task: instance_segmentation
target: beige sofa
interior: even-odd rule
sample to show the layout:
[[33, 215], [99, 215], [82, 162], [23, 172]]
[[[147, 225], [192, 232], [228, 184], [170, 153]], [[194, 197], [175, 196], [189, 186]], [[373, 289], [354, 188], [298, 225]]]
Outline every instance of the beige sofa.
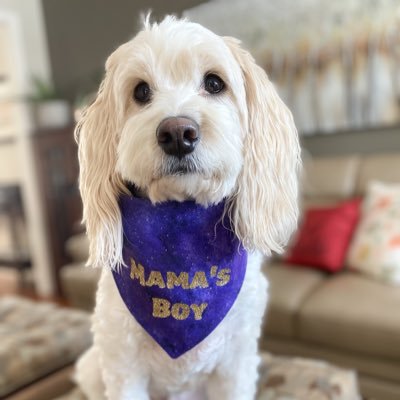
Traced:
[[[298, 355], [324, 359], [340, 365], [354, 368], [358, 370], [362, 393], [378, 400], [400, 400], [400, 287], [392, 287], [348, 270], [331, 276], [314, 269], [293, 267], [278, 261], [274, 261], [267, 264], [265, 268], [270, 284], [270, 300], [260, 347], [275, 353], [290, 355]], [[333, 204], [341, 200], [363, 194], [368, 182], [374, 180], [389, 182], [400, 182], [400, 154], [386, 154], [376, 156], [329, 158], [313, 159], [305, 163], [305, 172], [303, 190], [303, 207]]]
[[[270, 298], [263, 335], [260, 342], [262, 348], [273, 353], [289, 355], [299, 355], [328, 360], [338, 365], [358, 369], [363, 394], [377, 400], [400, 400], [400, 288], [391, 287], [350, 271], [329, 275], [314, 269], [292, 267], [275, 260], [266, 262], [265, 270], [270, 282]], [[332, 204], [344, 199], [363, 194], [367, 183], [374, 179], [389, 182], [400, 182], [400, 154], [386, 154], [375, 156], [358, 156], [314, 159], [305, 163], [303, 207]], [[67, 245], [69, 252], [78, 263], [62, 270], [63, 290], [73, 305], [90, 310], [93, 306], [94, 290], [98, 275], [98, 270], [81, 269], [79, 265], [87, 256], [87, 240], [81, 236], [71, 239]]]

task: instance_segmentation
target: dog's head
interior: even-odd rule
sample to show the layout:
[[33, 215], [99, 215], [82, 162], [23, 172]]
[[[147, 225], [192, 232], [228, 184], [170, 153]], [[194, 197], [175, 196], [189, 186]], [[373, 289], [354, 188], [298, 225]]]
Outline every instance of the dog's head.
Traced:
[[297, 222], [297, 170], [299, 162], [299, 143], [291, 114], [279, 98], [265, 72], [257, 66], [249, 53], [241, 49], [237, 40], [216, 35], [198, 24], [166, 17], [160, 24], [145, 22], [145, 28], [135, 38], [119, 47], [106, 61], [106, 73], [94, 103], [88, 107], [76, 129], [79, 144], [80, 174], [80, 187], [84, 208], [84, 216], [90, 241], [90, 265], [116, 266], [122, 263], [122, 231], [118, 200], [119, 195], [127, 191], [126, 184], [131, 183], [154, 203], [172, 199], [180, 201], [190, 199], [205, 205], [217, 203], [225, 198], [235, 232], [247, 249], [258, 249], [268, 254], [272, 251], [280, 252]]

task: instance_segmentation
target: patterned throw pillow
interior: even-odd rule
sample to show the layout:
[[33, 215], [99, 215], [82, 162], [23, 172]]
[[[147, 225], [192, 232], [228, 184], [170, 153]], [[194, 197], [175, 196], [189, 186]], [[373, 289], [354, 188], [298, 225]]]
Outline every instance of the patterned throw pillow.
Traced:
[[348, 264], [351, 268], [392, 284], [400, 284], [400, 184], [385, 184], [376, 182], [372, 182], [368, 187], [365, 199], [364, 200], [360, 222], [353, 240], [350, 246], [348, 257]]

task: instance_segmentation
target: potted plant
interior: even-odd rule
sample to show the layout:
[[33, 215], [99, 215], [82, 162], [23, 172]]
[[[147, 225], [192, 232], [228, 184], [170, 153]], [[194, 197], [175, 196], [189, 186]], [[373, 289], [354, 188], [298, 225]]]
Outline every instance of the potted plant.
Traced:
[[81, 119], [83, 111], [96, 99], [98, 87], [99, 87], [100, 83], [104, 77], [103, 69], [96, 70], [83, 80], [79, 83], [77, 95], [74, 102], [74, 117], [76, 123]]
[[38, 78], [33, 78], [34, 89], [34, 93], [31, 99], [34, 105], [34, 115], [37, 128], [42, 129], [60, 128], [67, 126], [71, 123], [71, 109], [69, 103], [58, 94], [52, 85], [45, 82]]

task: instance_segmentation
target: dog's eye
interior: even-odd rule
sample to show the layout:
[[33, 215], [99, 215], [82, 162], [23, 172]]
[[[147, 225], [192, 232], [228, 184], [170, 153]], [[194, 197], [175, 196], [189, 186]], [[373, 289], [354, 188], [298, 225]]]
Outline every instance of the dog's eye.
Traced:
[[141, 82], [135, 87], [134, 91], [133, 96], [136, 101], [143, 104], [149, 102], [151, 97], [151, 91], [149, 85], [145, 82]]
[[218, 76], [214, 74], [209, 74], [205, 76], [204, 82], [204, 86], [206, 91], [211, 94], [216, 94], [220, 92], [224, 89], [225, 85], [222, 79]]

